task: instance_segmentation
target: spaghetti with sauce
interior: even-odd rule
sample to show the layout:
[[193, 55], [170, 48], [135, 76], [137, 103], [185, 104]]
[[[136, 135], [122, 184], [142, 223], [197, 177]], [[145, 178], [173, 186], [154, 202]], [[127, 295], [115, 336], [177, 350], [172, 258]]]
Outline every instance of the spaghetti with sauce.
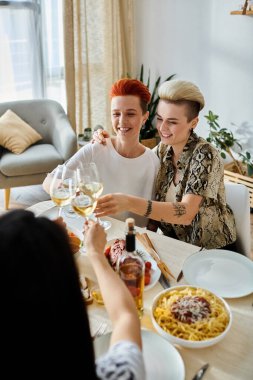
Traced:
[[201, 341], [213, 338], [221, 334], [226, 328], [229, 322], [229, 315], [224, 304], [219, 298], [209, 291], [199, 288], [187, 287], [169, 290], [159, 298], [153, 311], [154, 318], [160, 327], [166, 332], [178, 338], [194, 341]]

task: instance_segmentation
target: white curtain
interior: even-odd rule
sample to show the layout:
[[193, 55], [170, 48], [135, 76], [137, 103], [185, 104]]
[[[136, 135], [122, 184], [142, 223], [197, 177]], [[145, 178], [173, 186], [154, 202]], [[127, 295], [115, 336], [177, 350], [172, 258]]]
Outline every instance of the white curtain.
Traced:
[[0, 5], [0, 101], [6, 101], [47, 97], [57, 100], [64, 106], [66, 102], [64, 76], [63, 33], [62, 12], [62, 0], [45, 0], [17, 1], [13, 0]]
[[77, 133], [83, 133], [83, 129], [87, 127], [94, 128], [98, 123], [111, 132], [109, 105], [109, 90], [113, 82], [118, 79], [134, 72], [134, 50], [133, 38], [134, 34], [133, 23], [133, 0], [65, 0], [64, 11], [64, 22], [66, 75], [67, 105], [68, 114], [72, 124], [76, 126]]

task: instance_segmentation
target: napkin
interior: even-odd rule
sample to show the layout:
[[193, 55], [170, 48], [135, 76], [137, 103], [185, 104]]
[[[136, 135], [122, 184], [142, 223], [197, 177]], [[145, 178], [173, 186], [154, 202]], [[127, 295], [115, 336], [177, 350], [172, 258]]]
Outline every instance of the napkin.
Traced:
[[112, 326], [111, 322], [104, 318], [100, 316], [89, 316], [89, 320], [91, 335], [94, 339], [94, 337], [106, 334], [112, 331]]

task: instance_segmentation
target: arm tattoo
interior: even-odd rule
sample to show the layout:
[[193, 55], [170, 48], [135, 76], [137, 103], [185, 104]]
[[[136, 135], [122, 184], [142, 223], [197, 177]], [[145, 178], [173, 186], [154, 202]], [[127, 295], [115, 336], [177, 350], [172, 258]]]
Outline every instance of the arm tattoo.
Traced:
[[149, 217], [150, 213], [151, 215], [152, 209], [152, 202], [153, 201], [149, 200], [147, 202], [147, 207], [146, 211], [144, 215], [144, 217]]
[[181, 216], [186, 214], [186, 210], [185, 205], [183, 205], [179, 203], [173, 203], [174, 212], [174, 216], [180, 217]]

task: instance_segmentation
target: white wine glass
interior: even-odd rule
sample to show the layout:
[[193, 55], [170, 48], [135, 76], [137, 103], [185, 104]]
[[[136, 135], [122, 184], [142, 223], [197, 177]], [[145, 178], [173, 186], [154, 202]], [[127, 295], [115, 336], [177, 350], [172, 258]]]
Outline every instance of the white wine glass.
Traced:
[[[98, 169], [94, 161], [90, 163], [86, 164], [81, 164], [80, 169], [80, 170], [84, 172], [84, 178], [86, 177], [87, 180], [86, 174], [89, 173], [89, 177], [93, 180], [90, 182], [86, 180], [86, 185], [84, 185], [85, 190], [84, 188], [83, 192], [87, 194], [93, 192], [95, 200], [96, 200], [92, 213], [96, 207], [98, 198], [102, 194], [103, 190], [103, 184], [100, 177]], [[111, 222], [107, 220], [102, 220], [98, 218], [96, 219], [105, 230], [109, 229], [111, 226]]]
[[[84, 221], [88, 219], [92, 214], [96, 206], [98, 197], [99, 197], [103, 190], [103, 186], [101, 182], [99, 182], [99, 178], [97, 170], [95, 163], [91, 163], [87, 164], [79, 164], [77, 171], [77, 177], [78, 191], [75, 196], [71, 201], [71, 205], [74, 211], [79, 215], [84, 217]], [[81, 253], [85, 253], [86, 251], [84, 246], [80, 248]]]
[[60, 217], [62, 212], [62, 207], [70, 204], [71, 200], [76, 192], [77, 186], [77, 182], [76, 171], [69, 169], [64, 165], [58, 165], [53, 174], [53, 178], [50, 185], [50, 196], [52, 200], [59, 208], [58, 217]]
[[92, 214], [96, 206], [98, 197], [100, 196], [103, 190], [103, 184], [99, 181], [99, 177], [97, 169], [96, 164], [92, 162], [87, 164], [80, 164], [77, 169], [77, 176], [78, 192], [72, 200], [71, 204], [74, 211], [78, 214], [87, 218]]

